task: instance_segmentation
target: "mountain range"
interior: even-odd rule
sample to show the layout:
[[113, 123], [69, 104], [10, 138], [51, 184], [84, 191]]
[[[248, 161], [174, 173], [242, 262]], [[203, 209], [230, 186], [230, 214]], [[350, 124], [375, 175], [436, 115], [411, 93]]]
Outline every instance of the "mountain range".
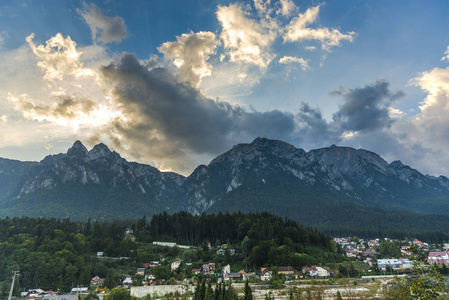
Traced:
[[237, 145], [208, 164], [198, 166], [191, 175], [187, 177], [171, 172], [162, 172], [152, 166], [128, 161], [102, 143], [89, 150], [78, 140], [65, 154], [47, 156], [41, 162], [25, 162], [0, 158], [0, 216], [69, 217], [76, 220], [97, 219], [121, 219], [142, 217], [165, 211], [170, 212], [185, 210], [194, 214], [211, 213], [222, 211], [269, 211], [275, 214], [288, 217], [308, 226], [329, 227], [385, 228], [391, 230], [436, 230], [447, 231], [449, 227], [449, 179], [443, 176], [436, 177], [425, 175], [399, 161], [388, 163], [377, 154], [366, 150], [332, 146], [307, 152], [282, 141], [258, 138], [251, 143]]

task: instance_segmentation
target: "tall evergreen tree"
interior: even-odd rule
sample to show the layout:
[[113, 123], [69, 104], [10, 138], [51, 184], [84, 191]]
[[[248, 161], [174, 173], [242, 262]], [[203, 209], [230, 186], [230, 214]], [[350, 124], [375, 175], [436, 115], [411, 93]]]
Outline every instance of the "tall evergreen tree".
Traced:
[[246, 279], [244, 290], [244, 298], [242, 299], [247, 300], [253, 300], [252, 290], [251, 289], [249, 285], [249, 281], [247, 280]]
[[208, 283], [206, 287], [205, 293], [204, 300], [213, 300], [214, 298], [214, 293], [211, 287], [210, 283]]

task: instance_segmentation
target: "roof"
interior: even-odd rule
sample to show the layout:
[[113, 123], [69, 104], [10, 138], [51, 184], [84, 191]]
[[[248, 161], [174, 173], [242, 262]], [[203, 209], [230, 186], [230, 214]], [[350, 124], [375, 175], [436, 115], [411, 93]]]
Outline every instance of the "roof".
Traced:
[[446, 256], [448, 253], [445, 251], [435, 251], [433, 252], [429, 252], [429, 255], [427, 256], [432, 257]]

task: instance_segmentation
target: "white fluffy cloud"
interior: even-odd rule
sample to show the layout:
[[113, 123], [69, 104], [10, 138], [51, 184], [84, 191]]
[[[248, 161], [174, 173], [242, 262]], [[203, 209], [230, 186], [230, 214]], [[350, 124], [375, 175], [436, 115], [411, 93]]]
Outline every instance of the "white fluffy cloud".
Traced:
[[304, 71], [310, 68], [309, 64], [308, 66], [308, 61], [301, 58], [289, 56], [283, 56], [279, 61], [279, 63], [284, 64], [286, 64], [299, 63]]
[[[31, 71], [30, 84], [21, 87], [21, 93], [12, 85], [6, 98], [23, 117], [29, 120], [54, 123], [65, 127], [70, 131], [78, 131], [81, 127], [93, 128], [102, 126], [115, 116], [113, 106], [104, 95], [99, 76], [95, 69], [96, 65], [104, 61], [104, 53], [102, 49], [96, 46], [85, 47], [83, 51], [78, 50], [74, 41], [69, 37], [65, 38], [59, 33], [47, 41], [44, 45], [36, 45], [33, 41], [34, 33], [26, 38], [31, 52], [19, 50], [23, 57], [34, 56], [34, 59], [26, 59], [27, 69]], [[90, 61], [91, 67], [86, 67], [82, 61], [84, 55], [86, 61]], [[16, 80], [24, 79], [22, 74], [14, 74]], [[12, 125], [17, 118], [10, 118]], [[36, 66], [41, 72], [35, 71]]]
[[80, 61], [80, 56], [82, 53], [76, 50], [76, 43], [69, 37], [65, 38], [59, 33], [47, 41], [45, 46], [43, 45], [36, 46], [33, 42], [34, 34], [32, 34], [26, 38], [26, 40], [39, 61], [37, 65], [42, 68], [45, 73], [44, 79], [49, 80], [62, 80], [64, 76], [69, 75], [77, 77], [95, 76], [92, 70], [83, 68], [83, 65]]
[[70, 126], [74, 131], [78, 131], [80, 126], [87, 126], [90, 128], [107, 124], [111, 119], [114, 114], [114, 112], [108, 110], [105, 106], [96, 103], [89, 99], [76, 99], [65, 96], [63, 97], [55, 97], [54, 102], [49, 105], [36, 105], [35, 102], [27, 95], [26, 94], [18, 96], [9, 95], [9, 100], [13, 102], [17, 110], [21, 112], [25, 118], [40, 121], [46, 121], [65, 126]]
[[207, 62], [210, 56], [215, 53], [218, 42], [214, 33], [210, 32], [204, 32], [192, 33], [177, 36], [177, 41], [173, 42], [167, 42], [161, 45], [158, 49], [163, 54], [165, 59], [172, 60], [181, 73], [181, 81], [191, 83], [194, 87], [198, 88], [202, 78], [211, 75], [213, 69], [212, 65]]
[[90, 4], [84, 3], [84, 10], [80, 10], [78, 11], [85, 20], [89, 26], [91, 30], [92, 34], [92, 39], [95, 41], [99, 41], [103, 43], [118, 42], [127, 37], [128, 33], [124, 20], [120, 17], [116, 16], [114, 17], [110, 17], [103, 15], [99, 7], [94, 4]]
[[355, 34], [353, 31], [346, 34], [341, 33], [339, 30], [333, 28], [331, 29], [325, 27], [315, 28], [310, 28], [309, 25], [315, 23], [318, 17], [320, 5], [307, 9], [307, 12], [301, 13], [288, 24], [285, 29], [284, 38], [284, 42], [294, 42], [306, 40], [313, 40], [320, 41], [322, 46], [321, 46], [323, 50], [329, 51], [332, 46], [339, 46], [342, 40], [353, 41]]
[[222, 26], [222, 31], [220, 36], [223, 42], [226, 56], [228, 56], [231, 62], [242, 63], [247, 63], [256, 65], [262, 69], [266, 69], [275, 56], [271, 51], [270, 47], [278, 34], [265, 27], [257, 20], [248, 18], [245, 14], [241, 6], [234, 4], [227, 6], [219, 6], [217, 12], [217, 17]]
[[293, 1], [289, 0], [280, 0], [278, 4], [278, 9], [277, 7], [276, 13], [281, 15], [285, 17], [288, 17], [292, 15], [297, 9], [297, 8]]

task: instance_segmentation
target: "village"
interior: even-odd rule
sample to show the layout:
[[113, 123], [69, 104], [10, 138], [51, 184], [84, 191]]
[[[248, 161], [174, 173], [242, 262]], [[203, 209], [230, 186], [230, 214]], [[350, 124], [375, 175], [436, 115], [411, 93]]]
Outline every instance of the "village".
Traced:
[[[117, 286], [129, 290], [131, 295], [141, 299], [145, 297], [162, 298], [167, 295], [192, 296], [196, 286], [201, 279], [215, 284], [220, 283], [232, 284], [237, 291], [243, 291], [243, 284], [248, 281], [257, 299], [263, 299], [269, 293], [276, 295], [276, 299], [283, 299], [289, 289], [319, 290], [324, 295], [333, 295], [338, 292], [354, 295], [370, 293], [371, 297], [378, 296], [394, 279], [404, 277], [417, 272], [423, 273], [432, 266], [442, 269], [444, 274], [449, 261], [449, 244], [429, 244], [418, 240], [364, 239], [353, 237], [333, 238], [336, 245], [342, 249], [342, 255], [348, 257], [344, 263], [337, 264], [304, 266], [298, 270], [291, 266], [269, 266], [254, 270], [237, 269], [234, 265], [214, 262], [201, 263], [184, 261], [180, 259], [174, 259], [169, 261], [168, 257], [143, 263], [131, 274], [122, 274], [117, 282]], [[36, 288], [22, 293], [22, 297], [29, 299], [41, 298], [55, 300], [72, 300], [92, 294], [97, 295], [101, 300], [110, 290], [105, 286], [106, 278], [95, 276], [88, 287], [74, 287], [70, 294], [59, 295], [57, 291], [46, 291]], [[227, 243], [216, 247], [209, 244], [208, 251], [212, 251], [219, 257], [237, 257], [239, 249]], [[195, 247], [173, 243], [154, 241], [151, 246], [165, 249], [178, 250], [178, 255]], [[104, 256], [104, 252], [97, 252], [97, 260], [113, 259]]]

